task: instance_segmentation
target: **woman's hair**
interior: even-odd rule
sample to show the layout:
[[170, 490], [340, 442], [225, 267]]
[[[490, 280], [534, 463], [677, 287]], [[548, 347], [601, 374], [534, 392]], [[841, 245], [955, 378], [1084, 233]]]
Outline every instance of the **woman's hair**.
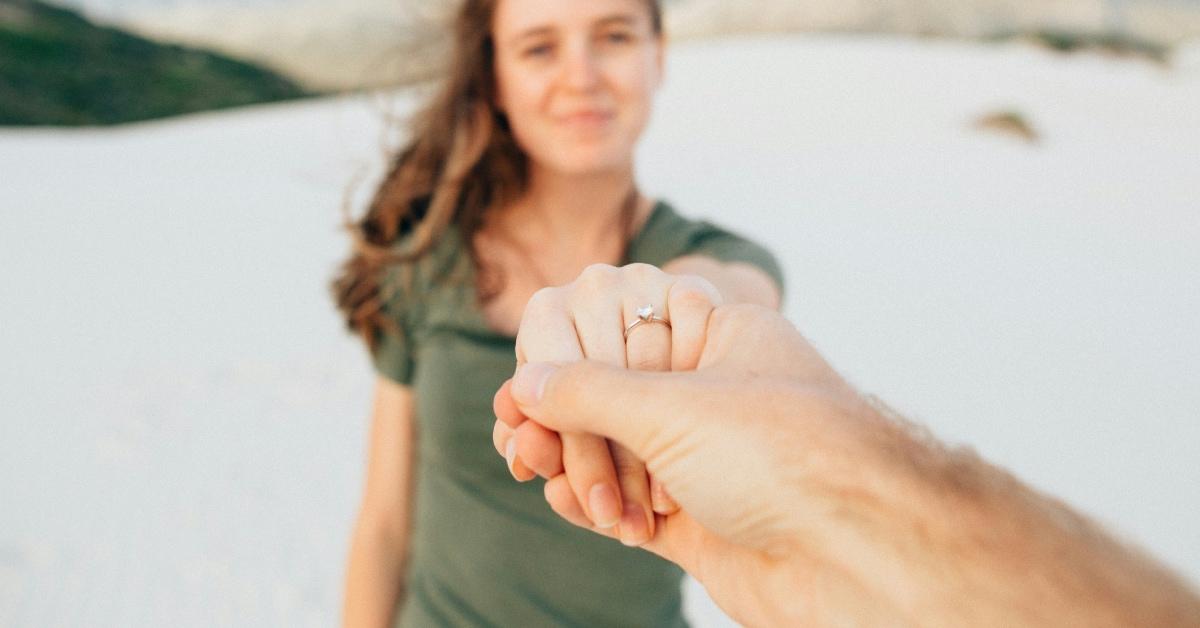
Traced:
[[[346, 225], [353, 236], [353, 251], [332, 283], [333, 295], [349, 329], [361, 335], [373, 352], [379, 330], [396, 330], [382, 309], [389, 297], [383, 288], [385, 274], [390, 264], [408, 265], [426, 255], [453, 223], [460, 229], [473, 265], [482, 271], [473, 236], [483, 224], [484, 213], [489, 207], [513, 201], [525, 192], [528, 181], [528, 159], [518, 146], [505, 117], [497, 107], [494, 55], [491, 26], [498, 0], [464, 0], [454, 22], [451, 64], [443, 84], [410, 122], [410, 140], [396, 155], [361, 220]], [[646, 0], [655, 34], [663, 33], [660, 0]], [[402, 250], [395, 246], [401, 237], [408, 237]]]

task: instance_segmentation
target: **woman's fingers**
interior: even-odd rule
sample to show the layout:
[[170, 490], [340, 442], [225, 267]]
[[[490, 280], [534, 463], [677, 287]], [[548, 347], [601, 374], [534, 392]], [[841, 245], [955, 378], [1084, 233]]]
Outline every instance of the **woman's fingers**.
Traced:
[[[587, 268], [574, 285], [576, 297], [571, 314], [586, 358], [623, 368], [628, 364], [625, 337], [624, 297], [635, 284], [630, 285], [624, 277], [624, 271], [610, 266], [597, 265]], [[613, 531], [627, 544], [635, 545], [649, 540], [653, 533], [652, 507], [645, 468], [637, 458], [610, 443], [605, 456], [610, 457], [615, 469], [619, 487], [620, 511], [621, 521]]]
[[621, 276], [619, 270], [610, 266], [595, 265], [587, 268], [572, 287], [574, 292], [571, 307], [571, 316], [578, 339], [585, 358], [622, 368], [626, 367], [626, 353], [623, 332], [624, 321]]
[[516, 442], [515, 451], [517, 460], [531, 471], [544, 478], [549, 479], [562, 474], [564, 470], [562, 462], [562, 444], [558, 433], [548, 429], [533, 421], [525, 421], [515, 431]]
[[563, 473], [561, 440], [559, 434], [527, 419], [519, 410], [512, 398], [511, 389], [511, 378], [498, 389], [493, 401], [493, 409], [497, 417], [493, 438], [495, 446], [499, 454], [506, 457], [509, 438], [519, 435], [514, 441], [515, 460], [542, 477], [548, 479]]
[[671, 286], [667, 296], [667, 308], [671, 324], [671, 354], [669, 368], [673, 371], [693, 370], [697, 368], [704, 347], [709, 318], [716, 306], [720, 305], [722, 300], [719, 293], [711, 283], [698, 276], [680, 276]]
[[[518, 336], [517, 361], [571, 362], [586, 358], [630, 369], [663, 371], [695, 369], [702, 351], [709, 316], [720, 297], [710, 283], [698, 277], [674, 277], [646, 264], [633, 264], [619, 269], [604, 265], [589, 266], [571, 286], [541, 290], [529, 301]], [[643, 463], [628, 451], [597, 436], [578, 433], [558, 434], [526, 419], [512, 402], [510, 383], [503, 384], [493, 403], [498, 421], [493, 441], [499, 452], [506, 457], [513, 475], [522, 481], [536, 474], [548, 478], [547, 499], [557, 495], [563, 509], [573, 504], [572, 515], [581, 515], [594, 527], [610, 529], [628, 544], [642, 544], [654, 536], [655, 513], [668, 514], [679, 509], [663, 488], [650, 478]], [[669, 326], [653, 320], [642, 321], [625, 336], [629, 325], [639, 320], [639, 315], [667, 319]], [[571, 501], [558, 494], [565, 488], [569, 489]]]
[[[520, 413], [511, 398], [511, 379], [503, 384], [493, 398], [493, 409], [498, 419], [493, 426], [493, 444], [499, 454], [505, 458], [510, 474], [519, 481], [525, 482], [538, 475], [548, 478], [561, 473], [561, 465], [556, 457], [554, 463], [545, 462], [547, 457], [561, 455], [557, 433], [528, 420]], [[518, 439], [518, 432], [525, 432], [524, 437]], [[536, 464], [526, 464], [533, 459]]]
[[519, 481], [524, 482], [533, 479], [537, 474], [522, 462], [516, 453], [519, 443], [516, 431], [500, 422], [495, 422], [493, 430], [493, 443], [497, 450], [505, 459], [510, 474]]
[[547, 481], [544, 487], [544, 493], [546, 500], [554, 512], [567, 521], [577, 526], [589, 529], [593, 527], [590, 521], [577, 500], [568, 480], [565, 475], [560, 475]]
[[519, 410], [512, 398], [511, 389], [511, 378], [503, 383], [496, 393], [493, 400], [493, 410], [497, 418], [509, 427], [514, 429], [527, 419]]
[[[643, 322], [626, 337], [625, 331], [632, 322], [638, 319], [638, 310], [648, 307], [663, 318], [670, 278], [652, 265], [634, 264], [620, 269], [604, 266], [589, 267], [573, 285], [573, 318], [586, 358], [621, 367], [661, 370], [670, 366], [670, 333], [666, 326], [652, 322]], [[641, 545], [654, 535], [654, 518], [648, 476], [643, 462], [623, 447], [610, 443], [609, 449], [620, 487], [621, 519], [613, 531], [627, 545]]]
[[624, 544], [632, 546], [640, 545], [650, 540], [654, 532], [654, 517], [648, 475], [644, 463], [631, 452], [615, 442], [609, 442], [622, 494], [622, 513], [620, 522], [614, 531]]
[[[703, 350], [709, 317], [721, 300], [720, 294], [710, 282], [698, 276], [682, 276], [674, 278], [666, 294], [665, 307], [655, 309], [654, 314], [668, 320], [670, 327], [655, 323], [643, 323], [631, 332], [627, 341], [627, 360], [630, 367], [638, 370], [675, 371], [696, 369]], [[661, 483], [651, 476], [649, 480], [649, 499], [652, 512], [663, 515], [669, 515], [679, 511], [679, 506]], [[633, 316], [638, 316], [637, 307], [654, 306], [653, 295], [647, 294], [640, 306], [634, 306]], [[618, 471], [627, 464], [620, 460], [623, 454], [616, 453]]]
[[[671, 321], [668, 309], [667, 297], [671, 285], [668, 276], [654, 267], [643, 264], [634, 264], [621, 269], [627, 275], [629, 284], [623, 299], [621, 328], [624, 339], [625, 361], [628, 368], [635, 370], [665, 370], [670, 368], [671, 346], [671, 327], [656, 320]], [[642, 319], [643, 314], [651, 318], [630, 329], [630, 327]]]
[[[619, 521], [621, 514], [621, 502], [615, 469], [604, 438], [585, 433], [561, 433], [560, 437], [562, 452], [562, 465], [572, 490], [587, 516], [598, 527], [611, 527]], [[545, 288], [535, 293], [526, 306], [517, 340], [518, 358], [523, 360], [567, 363], [579, 361], [585, 358], [571, 315], [571, 301], [566, 290], [555, 288]]]
[[493, 430], [493, 443], [496, 450], [500, 456], [505, 457], [506, 451], [506, 445], [514, 433], [513, 429], [498, 420], [494, 425]]
[[[672, 341], [671, 327], [653, 319], [671, 320], [667, 299], [670, 283], [664, 280], [654, 281], [656, 275], [645, 268], [627, 267], [631, 273], [642, 273], [647, 276], [634, 283], [635, 289], [628, 292], [623, 307], [623, 330], [629, 330], [625, 340], [625, 357], [628, 368], [635, 370], [663, 371], [671, 369]], [[624, 513], [618, 531], [621, 541], [628, 545], [639, 545], [653, 538], [655, 526], [654, 507], [649, 476], [643, 462], [624, 447], [613, 443], [611, 447], [622, 489]], [[630, 330], [630, 326], [639, 320], [643, 321]]]
[[607, 442], [603, 437], [580, 433], [561, 433], [563, 467], [574, 495], [595, 527], [611, 528], [621, 520], [622, 508], [618, 479]]
[[544, 493], [546, 500], [554, 512], [564, 519], [576, 526], [590, 530], [611, 538], [617, 538], [611, 529], [602, 529], [594, 527], [588, 519], [582, 508], [577, 501], [565, 475], [560, 475], [547, 481], [544, 487]]

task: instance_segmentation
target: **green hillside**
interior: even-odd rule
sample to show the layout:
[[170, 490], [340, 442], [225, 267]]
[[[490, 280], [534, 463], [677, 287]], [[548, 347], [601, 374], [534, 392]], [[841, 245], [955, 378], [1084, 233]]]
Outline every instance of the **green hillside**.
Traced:
[[165, 117], [179, 114], [296, 98], [309, 95], [292, 81], [263, 68], [209, 52], [154, 42], [113, 28], [96, 25], [75, 12], [33, 0], [0, 0], [0, 125], [103, 125]]

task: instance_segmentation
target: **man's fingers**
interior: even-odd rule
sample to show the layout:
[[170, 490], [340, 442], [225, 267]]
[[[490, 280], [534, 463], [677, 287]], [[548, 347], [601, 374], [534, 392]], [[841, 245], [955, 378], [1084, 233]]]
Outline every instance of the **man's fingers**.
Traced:
[[586, 361], [561, 366], [545, 363], [532, 363], [522, 366], [515, 375], [512, 390], [514, 400], [523, 414], [554, 430], [597, 434], [619, 442], [644, 461], [652, 463], [658, 448], [678, 435], [678, 425], [693, 413], [692, 408], [704, 408], [708, 403], [703, 386], [691, 380], [694, 374], [635, 372]]

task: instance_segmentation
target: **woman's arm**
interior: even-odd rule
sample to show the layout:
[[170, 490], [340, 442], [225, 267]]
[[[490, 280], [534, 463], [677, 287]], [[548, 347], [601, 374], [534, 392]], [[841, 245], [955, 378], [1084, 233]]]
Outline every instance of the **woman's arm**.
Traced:
[[403, 594], [403, 580], [409, 529], [414, 443], [414, 397], [410, 388], [380, 377], [376, 383], [369, 442], [367, 471], [362, 501], [351, 540], [345, 584], [343, 624], [346, 628], [383, 628], [392, 626], [397, 602]]
[[704, 255], [689, 255], [674, 259], [663, 266], [663, 271], [670, 274], [678, 275], [685, 274], [698, 275], [710, 281], [718, 290], [727, 304], [742, 303], [755, 304], [777, 310], [781, 307], [781, 297], [779, 288], [767, 274], [753, 265], [742, 262], [723, 262]]

